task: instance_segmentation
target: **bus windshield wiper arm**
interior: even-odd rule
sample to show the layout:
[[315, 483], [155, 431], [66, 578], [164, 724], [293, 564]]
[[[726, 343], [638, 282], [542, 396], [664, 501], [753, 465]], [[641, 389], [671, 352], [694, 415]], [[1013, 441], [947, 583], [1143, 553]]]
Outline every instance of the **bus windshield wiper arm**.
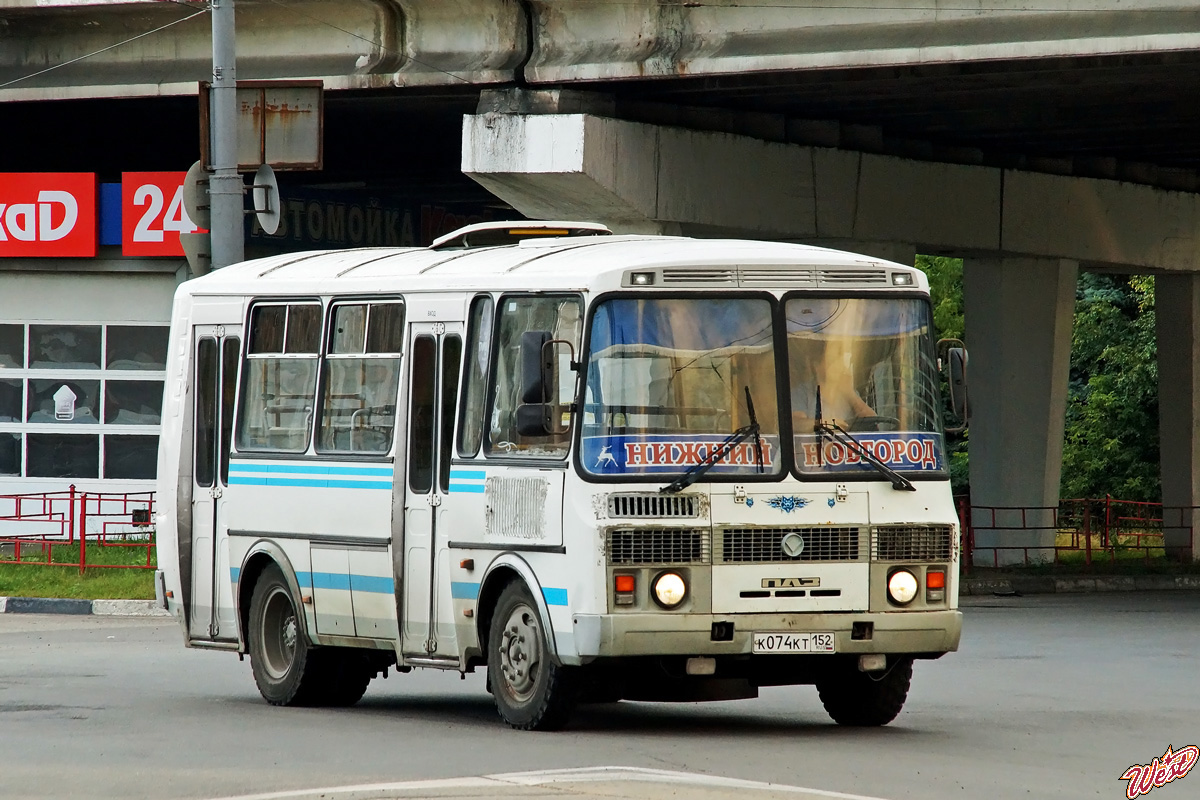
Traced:
[[824, 436], [828, 436], [833, 440], [841, 443], [851, 449], [870, 465], [890, 480], [895, 490], [915, 491], [915, 486], [906, 478], [885, 464], [853, 437], [849, 432], [837, 425], [836, 421], [825, 422], [822, 417], [821, 390], [818, 384], [815, 391], [815, 418], [814, 429], [817, 435], [818, 464], [821, 463]]
[[816, 415], [814, 427], [817, 436], [818, 458], [823, 450], [823, 440], [825, 436], [846, 446], [858, 455], [875, 469], [890, 480], [894, 489], [906, 491], [915, 491], [915, 486], [906, 478], [888, 466], [866, 448], [853, 436], [834, 421], [825, 422], [821, 416], [820, 387], [816, 388]]
[[733, 448], [751, 436], [756, 437], [756, 449], [759, 466], [759, 472], [763, 470], [761, 443], [759, 439], [759, 426], [754, 411], [749, 391], [749, 387], [745, 387], [750, 420], [748, 424], [737, 429], [716, 447], [710, 449], [706, 457], [690, 467], [671, 483], [660, 489], [660, 493], [677, 493], [691, 485], [701, 477]]
[[765, 470], [764, 459], [760, 431], [760, 427], [757, 418], [749, 386], [744, 387], [748, 412], [749, 426], [753, 428], [752, 434], [754, 438], [755, 448], [755, 454], [757, 470], [761, 475]]

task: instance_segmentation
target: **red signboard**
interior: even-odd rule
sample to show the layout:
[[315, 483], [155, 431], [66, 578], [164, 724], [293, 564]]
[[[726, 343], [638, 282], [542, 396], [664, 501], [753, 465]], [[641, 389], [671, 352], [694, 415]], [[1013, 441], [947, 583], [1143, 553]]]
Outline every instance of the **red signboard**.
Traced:
[[95, 173], [0, 173], [0, 257], [95, 257], [97, 250], [97, 187]]
[[186, 213], [182, 199], [186, 172], [128, 172], [122, 174], [122, 253], [126, 256], [184, 256], [179, 237], [180, 233], [193, 233], [199, 230]]

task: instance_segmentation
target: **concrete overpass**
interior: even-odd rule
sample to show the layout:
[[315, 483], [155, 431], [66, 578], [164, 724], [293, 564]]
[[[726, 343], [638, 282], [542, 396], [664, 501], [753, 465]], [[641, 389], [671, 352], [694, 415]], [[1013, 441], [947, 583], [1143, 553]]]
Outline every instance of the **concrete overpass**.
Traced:
[[[1200, 554], [1194, 507], [1200, 506], [1200, 441], [1196, 436], [1200, 326], [1200, 92], [1200, 0], [1125, 2], [1118, 0], [920, 0], [742, 3], [727, 2], [487, 0], [238, 0], [239, 78], [321, 78], [330, 92], [329, 114], [353, 119], [361, 134], [402, 127], [418, 107], [463, 113], [461, 170], [525, 215], [597, 219], [622, 229], [787, 239], [844, 247], [910, 262], [916, 252], [962, 256], [966, 261], [967, 326], [972, 349], [974, 416], [971, 439], [973, 502], [980, 506], [1054, 506], [1057, 498], [1075, 280], [1080, 269], [1157, 274], [1164, 504], [1189, 509], [1167, 543]], [[0, 0], [0, 98], [9, 120], [36, 122], [53, 106], [94, 114], [110, 98], [137, 98], [146, 119], [209, 76], [209, 20], [191, 4], [125, 0]], [[374, 167], [366, 157], [342, 170], [379, 187], [405, 178]]]

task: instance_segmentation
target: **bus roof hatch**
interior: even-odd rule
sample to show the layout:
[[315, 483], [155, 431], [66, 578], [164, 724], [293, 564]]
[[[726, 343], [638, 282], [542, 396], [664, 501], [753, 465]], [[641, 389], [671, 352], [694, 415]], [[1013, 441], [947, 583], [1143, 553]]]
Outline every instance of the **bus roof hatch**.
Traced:
[[544, 221], [489, 221], [465, 226], [435, 239], [429, 247], [434, 250], [444, 250], [465, 249], [515, 244], [523, 239], [542, 237], [568, 237], [610, 235], [612, 230], [601, 224], [586, 222]]

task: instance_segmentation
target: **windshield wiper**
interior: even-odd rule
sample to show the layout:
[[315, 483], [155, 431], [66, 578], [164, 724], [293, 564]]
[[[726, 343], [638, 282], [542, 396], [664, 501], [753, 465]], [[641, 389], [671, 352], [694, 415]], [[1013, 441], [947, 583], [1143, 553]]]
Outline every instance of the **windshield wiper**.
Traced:
[[906, 478], [888, 466], [868, 450], [849, 433], [834, 421], [827, 423], [822, 419], [820, 388], [816, 385], [814, 430], [817, 435], [817, 448], [818, 462], [820, 466], [823, 452], [823, 439], [827, 435], [834, 441], [838, 442], [849, 448], [867, 463], [890, 480], [894, 489], [906, 491], [915, 491], [915, 486]]
[[671, 483], [661, 488], [659, 493], [677, 493], [693, 484], [736, 446], [751, 436], [755, 438], [756, 459], [759, 473], [765, 470], [758, 422], [756, 417], [749, 387], [745, 387], [748, 415], [750, 420], [748, 424], [737, 429], [717, 446], [710, 449], [706, 457], [690, 467]]

